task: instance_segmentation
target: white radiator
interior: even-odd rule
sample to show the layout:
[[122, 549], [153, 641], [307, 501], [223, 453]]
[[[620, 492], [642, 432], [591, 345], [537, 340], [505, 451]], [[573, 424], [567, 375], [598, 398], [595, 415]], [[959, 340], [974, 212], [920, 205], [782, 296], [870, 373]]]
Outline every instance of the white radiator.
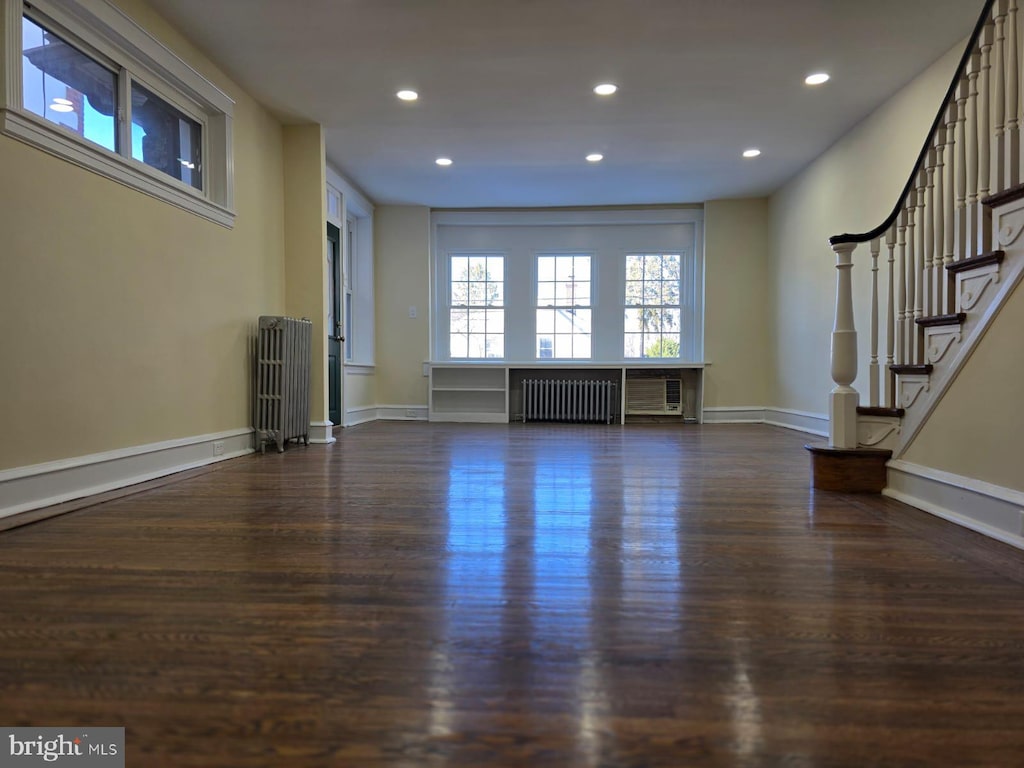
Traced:
[[523, 421], [598, 422], [609, 424], [615, 419], [618, 409], [617, 386], [615, 382], [603, 381], [537, 379], [523, 380]]
[[287, 441], [300, 438], [308, 445], [310, 417], [310, 381], [312, 338], [312, 323], [308, 320], [274, 316], [261, 316], [259, 320], [255, 373], [255, 420], [254, 427], [261, 452], [265, 451], [267, 443], [275, 443], [279, 452], [283, 452]]

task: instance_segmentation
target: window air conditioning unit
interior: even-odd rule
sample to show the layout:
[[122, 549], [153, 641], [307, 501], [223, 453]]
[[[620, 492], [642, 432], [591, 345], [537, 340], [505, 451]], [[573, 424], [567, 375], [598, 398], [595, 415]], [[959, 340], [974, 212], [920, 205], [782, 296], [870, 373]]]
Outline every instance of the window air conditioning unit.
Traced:
[[626, 399], [625, 414], [630, 415], [682, 415], [682, 379], [632, 379], [626, 382]]

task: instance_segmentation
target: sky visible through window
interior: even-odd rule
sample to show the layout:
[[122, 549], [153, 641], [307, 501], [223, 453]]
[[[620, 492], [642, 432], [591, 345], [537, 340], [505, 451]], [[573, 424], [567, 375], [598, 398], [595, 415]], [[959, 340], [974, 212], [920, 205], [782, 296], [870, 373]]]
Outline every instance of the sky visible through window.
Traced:
[[[117, 83], [117, 74], [107, 69], [86, 55], [69, 46], [58, 36], [46, 30], [28, 17], [22, 18], [23, 53], [23, 101], [25, 109], [82, 137], [111, 151], [117, 151], [115, 122]], [[145, 130], [137, 124], [132, 124], [132, 156], [141, 157]], [[36, 65], [50, 60], [48, 48], [53, 50], [64, 49], [61, 57], [61, 77], [56, 76], [57, 67], [45, 65], [52, 72], [48, 73]], [[94, 105], [81, 88], [86, 82], [90, 83], [96, 98], [104, 100], [106, 104]]]

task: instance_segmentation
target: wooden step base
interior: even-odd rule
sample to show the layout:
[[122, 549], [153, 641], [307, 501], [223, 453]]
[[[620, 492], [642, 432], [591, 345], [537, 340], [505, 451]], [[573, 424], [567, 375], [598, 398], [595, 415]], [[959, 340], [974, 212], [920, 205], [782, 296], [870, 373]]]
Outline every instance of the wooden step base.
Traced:
[[811, 477], [812, 487], [817, 490], [834, 491], [849, 493], [880, 493], [887, 483], [887, 473], [886, 464], [892, 455], [892, 450], [874, 449], [841, 449], [818, 446], [804, 445], [811, 455]]
[[960, 273], [969, 271], [994, 264], [1001, 264], [1005, 257], [1005, 252], [1001, 250], [996, 250], [946, 265], [946, 269], [951, 276]]
[[898, 375], [930, 375], [934, 367], [930, 364], [917, 365], [913, 364], [906, 365], [894, 365], [890, 366], [891, 372]]
[[923, 328], [953, 326], [962, 324], [966, 318], [966, 313], [960, 313], [941, 315], [919, 318], [915, 320], [916, 324]]
[[857, 411], [858, 415], [880, 417], [885, 417], [902, 418], [905, 414], [905, 410], [901, 408], [858, 406]]

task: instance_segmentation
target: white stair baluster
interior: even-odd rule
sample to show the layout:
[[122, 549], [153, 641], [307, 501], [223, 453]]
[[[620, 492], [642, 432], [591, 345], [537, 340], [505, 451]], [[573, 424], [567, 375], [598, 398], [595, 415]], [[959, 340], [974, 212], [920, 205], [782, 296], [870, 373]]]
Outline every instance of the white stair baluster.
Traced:
[[992, 111], [994, 142], [992, 157], [992, 167], [990, 179], [993, 192], [1005, 190], [1006, 162], [1006, 67], [1005, 27], [1007, 8], [1007, 0], [996, 0], [993, 8], [994, 30], [994, 45], [992, 59]]
[[990, 19], [983, 28], [980, 41], [981, 60], [978, 90], [979, 132], [979, 168], [977, 218], [977, 253], [981, 254], [991, 250], [992, 235], [991, 230], [991, 210], [981, 203], [991, 192], [991, 170], [992, 164], [991, 141], [991, 52], [993, 44], [994, 24]]
[[956, 152], [955, 172], [956, 176], [956, 198], [954, 260], [959, 261], [966, 258], [968, 240], [967, 201], [968, 172], [967, 157], [967, 139], [966, 135], [968, 82], [966, 78], [961, 78], [956, 90], [957, 115], [955, 144]]
[[895, 289], [894, 282], [895, 250], [897, 225], [895, 224], [886, 232], [886, 244], [888, 252], [887, 308], [886, 337], [886, 360], [883, 372], [884, 382], [884, 402], [886, 407], [894, 407], [893, 378], [890, 368], [895, 362]]
[[955, 250], [956, 190], [955, 144], [957, 120], [957, 105], [955, 100], [948, 105], [945, 116], [945, 127], [946, 145], [945, 160], [946, 164], [945, 181], [946, 188], [944, 212], [944, 234], [945, 238], [944, 251], [939, 278], [942, 292], [942, 313], [951, 312], [952, 302], [952, 290], [946, 267], [953, 262]]
[[896, 364], [906, 364], [908, 357], [906, 342], [907, 298], [906, 278], [908, 213], [907, 204], [904, 204], [897, 218], [897, 238], [899, 254], [896, 295], [898, 303], [898, 311], [896, 349]]
[[980, 54], [976, 52], [970, 56], [967, 70], [968, 90], [966, 131], [967, 143], [967, 176], [966, 183], [967, 229], [966, 258], [976, 255], [979, 251], [980, 231], [979, 226], [980, 218], [978, 197], [979, 183], [979, 115], [978, 82], [980, 71]]
[[[914, 266], [915, 293], [914, 312], [914, 320], [924, 317], [923, 308], [923, 299], [926, 287], [923, 277], [926, 254], [925, 247], [925, 236], [928, 229], [925, 202], [926, 202], [927, 172], [922, 167], [917, 176], [917, 212], [916, 219], [918, 226], [916, 248], [916, 262]], [[923, 361], [923, 335], [916, 322], [911, 322], [911, 329], [913, 336], [914, 362], [919, 363]]]
[[933, 211], [935, 232], [934, 245], [930, 252], [931, 262], [928, 289], [932, 314], [945, 314], [942, 289], [943, 258], [945, 246], [945, 220], [946, 210], [944, 198], [945, 178], [944, 149], [946, 132], [944, 124], [940, 124], [935, 136], [934, 151], [936, 159], [935, 168]]
[[935, 251], [935, 177], [937, 158], [937, 152], [933, 148], [928, 151], [926, 159], [925, 175], [926, 191], [923, 199], [922, 224], [924, 228], [921, 277], [921, 288], [922, 308], [924, 316], [929, 316], [938, 313], [933, 310], [934, 304], [932, 286], [933, 263]]
[[1006, 173], [1003, 182], [1005, 188], [1011, 188], [1020, 183], [1020, 140], [1019, 127], [1020, 123], [1019, 69], [1020, 63], [1018, 17], [1018, 0], [1009, 0], [1006, 23], [1006, 63], [1005, 67], [1006, 81], [1006, 117], [1005, 150]]
[[906, 310], [904, 326], [905, 342], [904, 348], [905, 363], [910, 364], [916, 362], [916, 356], [914, 312], [916, 298], [916, 282], [915, 277], [916, 263], [916, 240], [915, 236], [917, 201], [917, 191], [912, 189], [907, 200], [907, 257], [905, 266]]
[[870, 242], [871, 266], [871, 297], [870, 320], [870, 349], [869, 372], [869, 405], [876, 408], [879, 404], [878, 338], [878, 323], [880, 311], [878, 297], [878, 261], [880, 249], [880, 240], [876, 238]]

